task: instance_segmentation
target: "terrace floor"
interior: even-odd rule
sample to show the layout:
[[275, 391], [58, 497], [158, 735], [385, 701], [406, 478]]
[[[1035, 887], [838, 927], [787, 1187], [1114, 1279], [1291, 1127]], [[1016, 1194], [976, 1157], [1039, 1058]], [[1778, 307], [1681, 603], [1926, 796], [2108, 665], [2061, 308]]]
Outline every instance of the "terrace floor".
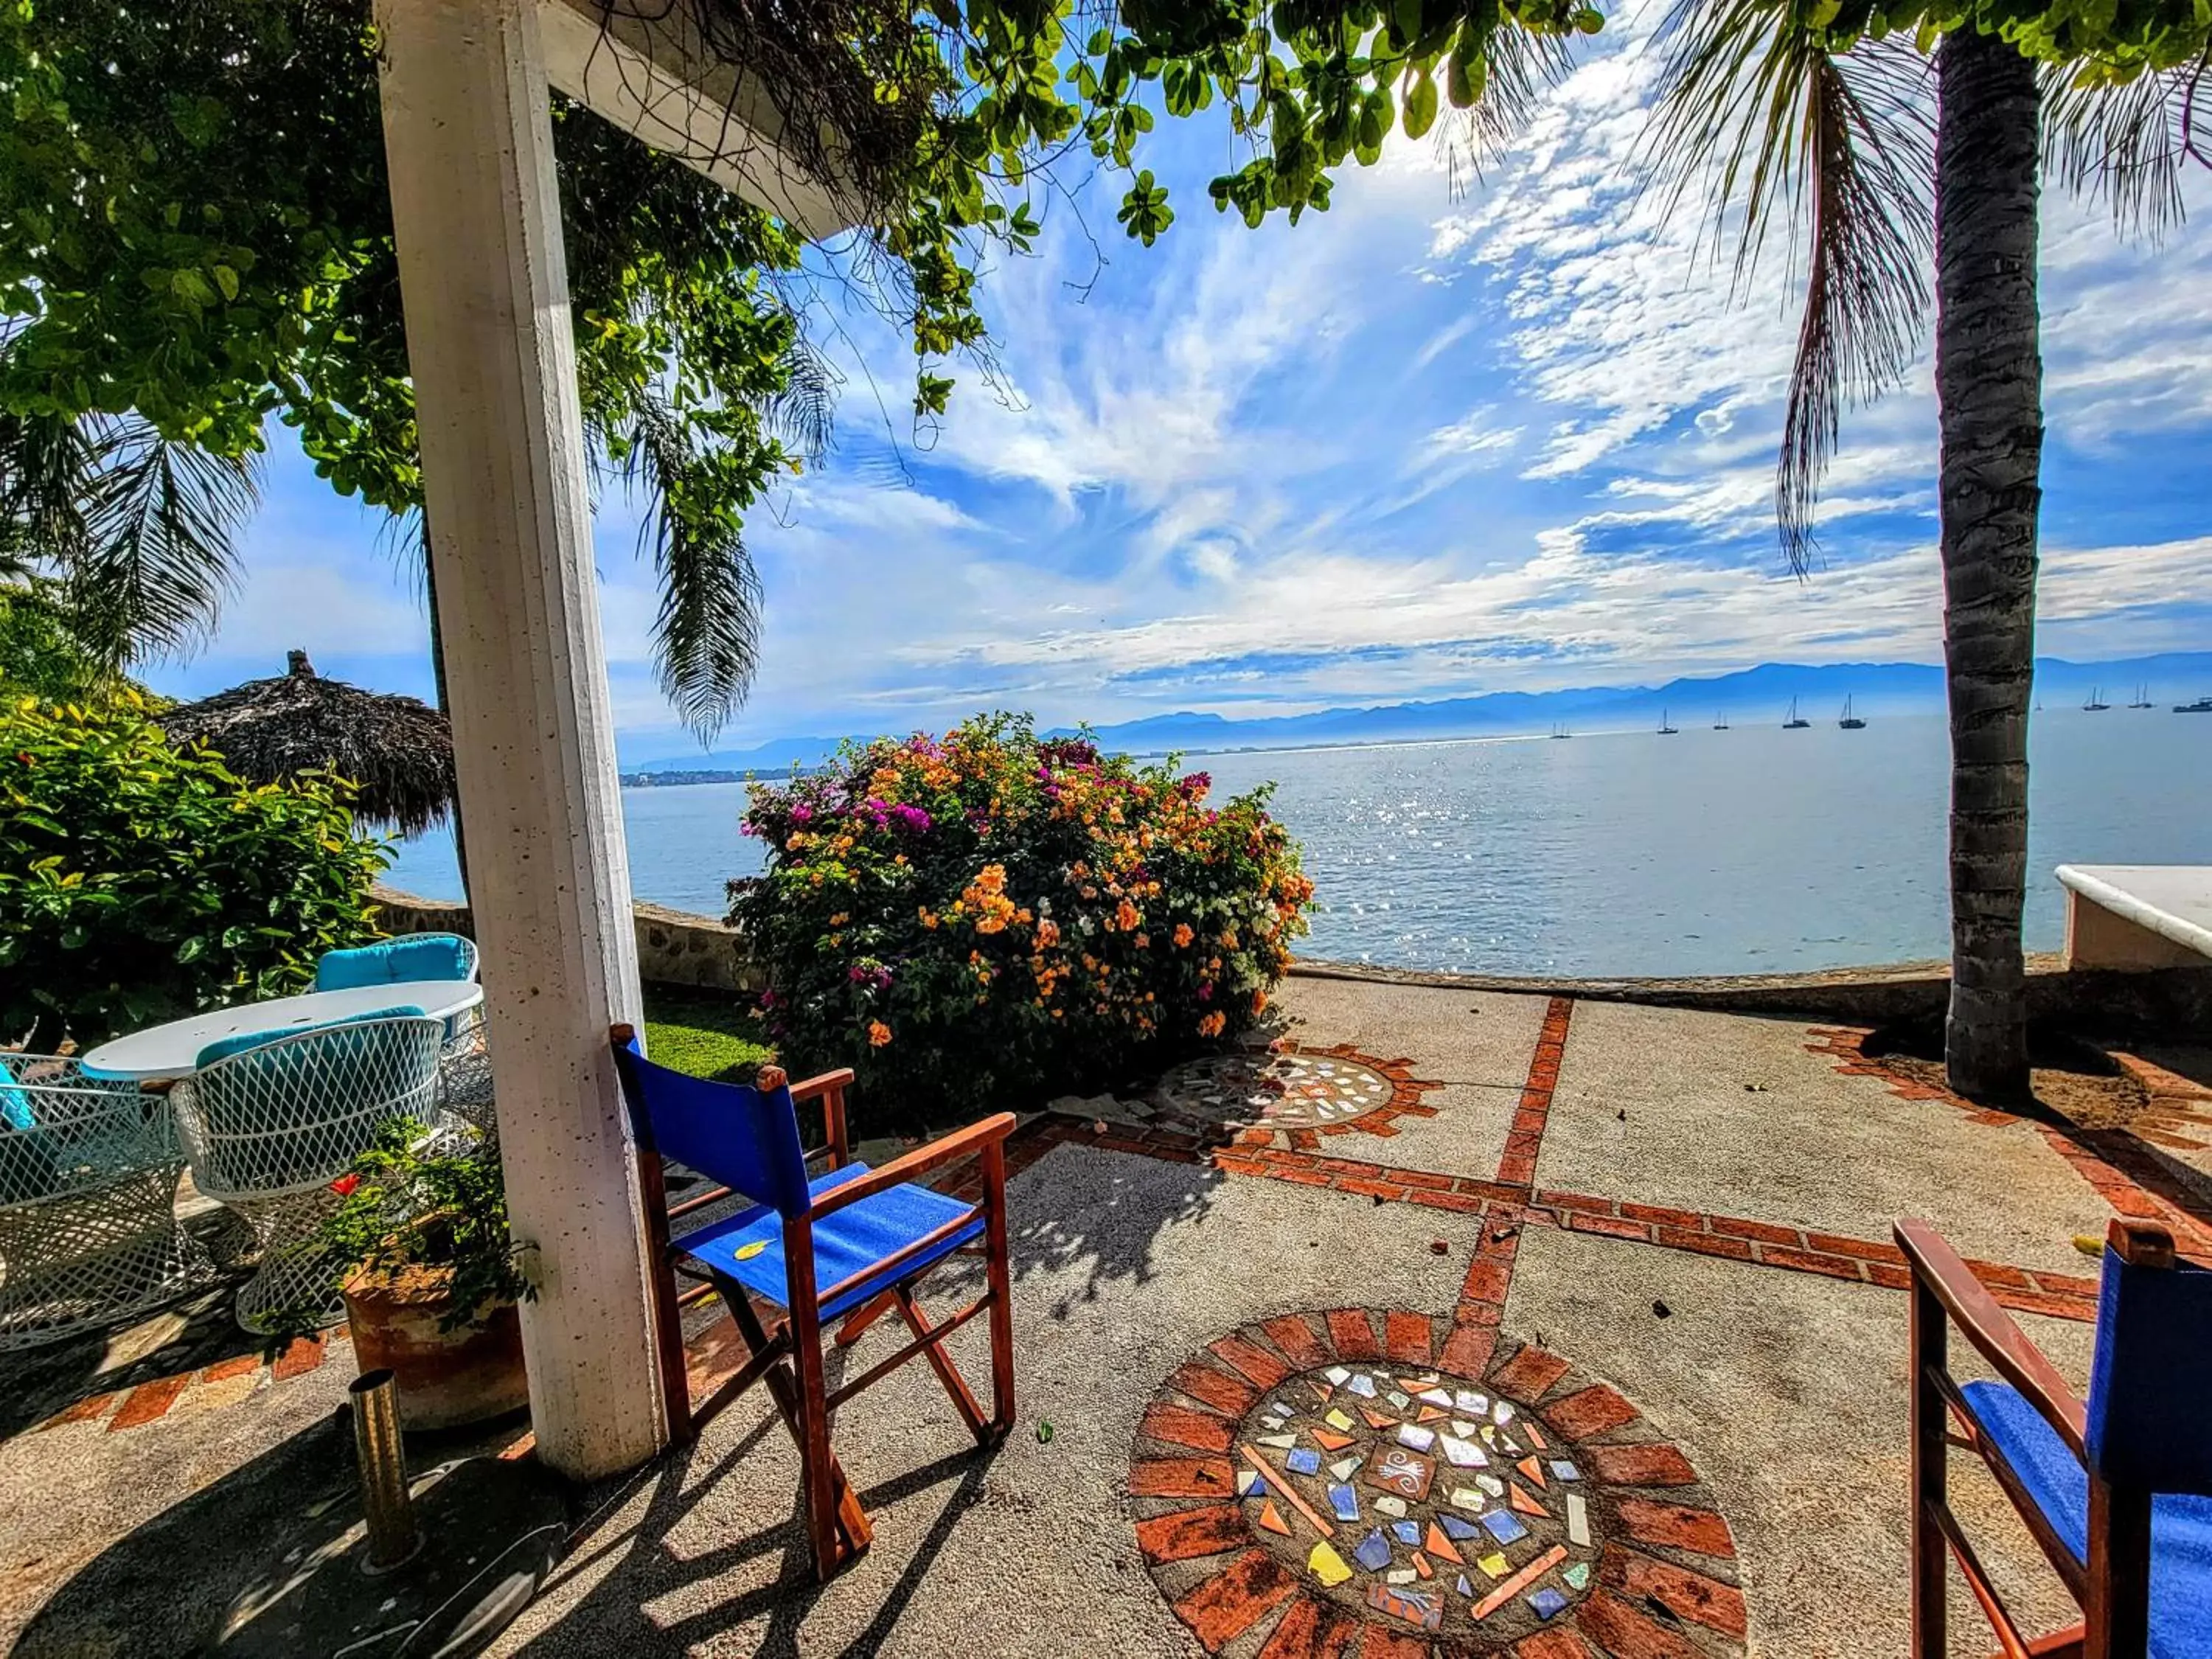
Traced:
[[[926, 1366], [908, 1366], [841, 1413], [836, 1444], [876, 1524], [874, 1547], [826, 1588], [812, 1584], [798, 1516], [798, 1460], [763, 1392], [746, 1396], [684, 1453], [580, 1498], [568, 1551], [544, 1593], [491, 1650], [509, 1656], [738, 1654], [1419, 1656], [1510, 1651], [1524, 1659], [1877, 1656], [1905, 1653], [1906, 1298], [1887, 1230], [1900, 1213], [1932, 1218], [2077, 1386], [2087, 1367], [2094, 1266], [2071, 1243], [2119, 1211], [2166, 1217], [2199, 1249], [2212, 1094], [2176, 1071], [2143, 1068], [2155, 1109], [2141, 1130], [2074, 1130], [1973, 1109], [1860, 1052], [1859, 1033], [1772, 1019], [1304, 977], [1285, 988], [1283, 1051], [1201, 1066], [1136, 1098], [1073, 1103], [1018, 1131], [1012, 1192], [1020, 1428], [992, 1455], [975, 1453]], [[207, 1637], [234, 1585], [220, 1540], [266, 1553], [302, 1516], [351, 1501], [348, 1442], [333, 1415], [354, 1370], [342, 1336], [262, 1363], [248, 1353], [210, 1360], [220, 1312], [173, 1316], [0, 1375], [0, 1630], [21, 1656], [187, 1652]], [[2016, 1610], [2043, 1628], [2063, 1622], [2064, 1599], [1991, 1485], [1957, 1456], [1960, 1504]], [[833, 1387], [902, 1340], [880, 1328], [830, 1362]], [[1275, 1470], [1273, 1494], [1236, 1495], [1249, 1454]], [[1994, 1648], [1974, 1613], [1957, 1611], [1958, 1651]], [[971, 1377], [986, 1375], [978, 1326], [951, 1344]], [[697, 1346], [702, 1370], [729, 1363], [710, 1330]]]

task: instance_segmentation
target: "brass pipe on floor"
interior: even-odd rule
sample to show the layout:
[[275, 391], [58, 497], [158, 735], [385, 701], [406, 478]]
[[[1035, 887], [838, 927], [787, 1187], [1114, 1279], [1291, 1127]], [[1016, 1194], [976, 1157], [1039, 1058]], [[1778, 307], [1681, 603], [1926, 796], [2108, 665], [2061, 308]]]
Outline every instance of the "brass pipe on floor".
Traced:
[[388, 1571], [411, 1559], [422, 1544], [412, 1509], [398, 1413], [394, 1376], [389, 1368], [366, 1372], [350, 1384], [356, 1445], [368, 1547], [365, 1567], [371, 1574]]

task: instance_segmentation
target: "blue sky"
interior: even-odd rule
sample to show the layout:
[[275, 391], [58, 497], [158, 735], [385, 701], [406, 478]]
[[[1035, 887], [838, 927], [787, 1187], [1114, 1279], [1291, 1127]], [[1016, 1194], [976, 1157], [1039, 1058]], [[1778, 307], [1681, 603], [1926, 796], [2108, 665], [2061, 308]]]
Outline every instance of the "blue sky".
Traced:
[[[1772, 257], [1733, 302], [1686, 216], [1671, 225], [1641, 196], [1636, 150], [1655, 65], [1635, 24], [1609, 29], [1521, 143], [1456, 194], [1431, 145], [1398, 143], [1378, 167], [1346, 173], [1328, 214], [1252, 231], [1212, 211], [1204, 181], [1239, 158], [1218, 120], [1162, 124], [1147, 161], [1174, 190], [1178, 222], [1151, 251], [1121, 240], [1106, 191], [1049, 203], [1042, 253], [994, 270], [983, 287], [1002, 383], [965, 371], [944, 428], [920, 443], [905, 417], [912, 359], [868, 316], [839, 313], [848, 372], [835, 455], [753, 519], [749, 534], [767, 591], [767, 651], [750, 703], [716, 744], [938, 724], [985, 706], [1029, 707], [1048, 721], [1112, 721], [1185, 708], [1239, 714], [1656, 678], [1774, 660], [1938, 659], [1941, 591], [1934, 548], [1935, 418], [1927, 361], [1882, 404], [1850, 416], [1823, 514], [1826, 568], [1802, 584], [1785, 574], [1771, 534], [1771, 466], [1798, 292], [1786, 258]], [[2191, 179], [2192, 221], [2154, 247], [2121, 241], [2097, 207], [2047, 196], [2043, 259], [2047, 417], [2042, 649], [2077, 659], [2212, 647], [2203, 570], [2212, 540], [2212, 346], [2200, 300], [2212, 287], [2212, 187]], [[266, 508], [246, 538], [247, 577], [204, 652], [149, 674], [160, 690], [193, 695], [280, 668], [289, 646], [357, 684], [428, 695], [425, 621], [416, 583], [373, 516], [332, 495], [279, 437]], [[603, 613], [623, 759], [635, 763], [695, 748], [654, 689], [647, 636], [654, 601], [628, 502], [610, 499], [597, 525]]]

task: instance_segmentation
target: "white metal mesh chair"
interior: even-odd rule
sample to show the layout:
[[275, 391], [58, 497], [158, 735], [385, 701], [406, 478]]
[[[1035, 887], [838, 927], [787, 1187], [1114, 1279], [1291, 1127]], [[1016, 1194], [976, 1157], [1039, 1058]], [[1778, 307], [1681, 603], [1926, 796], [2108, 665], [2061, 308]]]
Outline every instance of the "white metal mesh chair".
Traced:
[[176, 1223], [175, 1196], [185, 1165], [169, 1103], [127, 1085], [88, 1078], [71, 1058], [0, 1054], [0, 1352], [52, 1341], [146, 1311], [204, 1284], [215, 1272], [203, 1249]]
[[369, 1015], [264, 1041], [229, 1039], [253, 1044], [210, 1058], [173, 1095], [183, 1140], [198, 1189], [236, 1211], [253, 1229], [261, 1246], [261, 1266], [237, 1297], [239, 1324], [256, 1333], [333, 1323], [344, 1314], [333, 1279], [338, 1264], [316, 1236], [339, 1199], [331, 1187], [374, 1141], [379, 1127], [394, 1117], [415, 1118], [428, 1132], [436, 1127], [443, 1021], [417, 1012]]

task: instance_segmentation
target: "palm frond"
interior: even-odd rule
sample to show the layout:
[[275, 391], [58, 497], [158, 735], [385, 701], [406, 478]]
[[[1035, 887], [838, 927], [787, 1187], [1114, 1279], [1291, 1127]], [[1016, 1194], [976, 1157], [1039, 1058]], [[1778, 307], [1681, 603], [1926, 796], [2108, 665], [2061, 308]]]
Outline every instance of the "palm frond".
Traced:
[[[654, 629], [660, 688], [697, 736], [708, 740], [743, 704], [757, 665], [760, 643], [761, 586], [738, 522], [711, 481], [692, 488], [694, 476], [712, 471], [714, 455], [698, 451], [681, 416], [659, 394], [650, 392], [638, 402], [622, 468], [625, 482], [648, 503], [640, 533], [640, 554], [650, 553], [659, 581], [661, 599]], [[697, 512], [687, 510], [696, 495], [703, 504]]]
[[769, 428], [810, 465], [818, 465], [833, 445], [835, 404], [843, 377], [809, 342], [797, 337], [783, 359], [788, 381], [784, 390], [769, 399], [763, 411]]
[[55, 416], [0, 416], [0, 559], [12, 573], [27, 574], [40, 567], [63, 568], [79, 554], [88, 534], [83, 508], [97, 460], [82, 425]]
[[1808, 283], [1789, 392], [1777, 479], [1777, 526], [1791, 570], [1804, 574], [1818, 558], [1813, 526], [1820, 481], [1835, 451], [1844, 400], [1869, 401], [1902, 376], [1917, 352], [1928, 299], [1926, 276], [1933, 254], [1932, 157], [1906, 159], [1835, 60], [1823, 52], [1809, 63], [1804, 118], [1810, 178], [1812, 218]]
[[1877, 397], [1908, 369], [1921, 341], [1933, 246], [1933, 137], [1923, 64], [1904, 46], [1863, 40], [1847, 59], [1832, 54], [1825, 38], [1767, 0], [1678, 0], [1660, 31], [1668, 56], [1645, 154], [1666, 214], [1680, 211], [1692, 190], [1706, 192], [1701, 236], [1723, 241], [1734, 227], [1733, 285], [1739, 294], [1750, 281], [1775, 222], [1787, 218], [1805, 234], [1808, 285], [1778, 465], [1777, 525], [1791, 569], [1802, 574], [1817, 557], [1811, 526], [1820, 477], [1834, 452], [1842, 405]]
[[258, 455], [225, 456], [165, 437], [147, 421], [128, 416], [96, 418], [88, 433], [94, 463], [84, 495], [85, 539], [65, 574], [82, 614], [97, 623], [107, 648], [128, 659], [188, 652], [211, 628], [240, 572], [233, 538], [259, 501]]
[[2047, 176], [2108, 206], [2119, 231], [2156, 240], [2185, 216], [2180, 181], [2182, 167], [2190, 155], [2188, 125], [2191, 91], [2205, 70], [2201, 63], [2166, 72], [2148, 71], [2124, 83], [2097, 82], [2065, 66], [2049, 66], [2042, 75], [2045, 165]]
[[1486, 54], [1486, 79], [1480, 97], [1464, 110], [1446, 106], [1437, 127], [1437, 143], [1446, 159], [1449, 188], [1458, 193], [1468, 179], [1480, 179], [1485, 159], [1511, 144], [1524, 133], [1540, 106], [1544, 90], [1562, 82], [1574, 65], [1569, 41], [1561, 37], [1536, 34], [1522, 27], [1506, 26], [1494, 30]]

